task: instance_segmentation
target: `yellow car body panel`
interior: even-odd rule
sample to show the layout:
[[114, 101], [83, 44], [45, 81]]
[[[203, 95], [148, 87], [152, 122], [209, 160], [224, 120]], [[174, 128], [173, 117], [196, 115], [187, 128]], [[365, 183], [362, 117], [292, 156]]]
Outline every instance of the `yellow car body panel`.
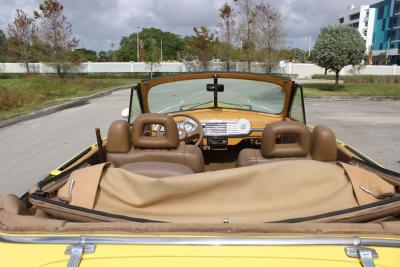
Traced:
[[[122, 266], [144, 266], [148, 267], [153, 266], [173, 267], [186, 266], [194, 267], [215, 266], [221, 267], [250, 266], [282, 266], [317, 267], [325, 266], [330, 267], [361, 266], [360, 260], [356, 258], [351, 258], [346, 255], [345, 250], [346, 246], [252, 246], [194, 245], [111, 245], [101, 244], [96, 246], [94, 254], [84, 254], [79, 266], [84, 267], [95, 266], [99, 267]], [[67, 244], [22, 244], [0, 243], [0, 252], [1, 266], [66, 266], [70, 256], [64, 254]], [[380, 247], [368, 247], [375, 249], [380, 257], [374, 260], [375, 266], [400, 266], [400, 248]]]

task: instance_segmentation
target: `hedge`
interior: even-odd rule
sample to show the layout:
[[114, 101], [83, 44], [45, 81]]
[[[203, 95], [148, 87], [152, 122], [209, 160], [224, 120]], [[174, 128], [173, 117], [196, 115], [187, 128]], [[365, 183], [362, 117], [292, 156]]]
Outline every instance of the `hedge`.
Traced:
[[[349, 75], [347, 76], [340, 76], [340, 80], [343, 80], [345, 84], [346, 83], [391, 83], [395, 84], [400, 83], [400, 75]], [[315, 79], [335, 80], [335, 76], [333, 75], [313, 75], [312, 78]]]

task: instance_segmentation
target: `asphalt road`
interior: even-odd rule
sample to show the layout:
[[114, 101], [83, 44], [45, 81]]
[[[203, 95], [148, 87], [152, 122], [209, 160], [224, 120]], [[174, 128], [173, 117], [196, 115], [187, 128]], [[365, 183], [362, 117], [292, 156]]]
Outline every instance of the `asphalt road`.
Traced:
[[[51, 170], [57, 167], [69, 158], [82, 150], [90, 144], [95, 143], [94, 127], [101, 128], [103, 135], [107, 135], [107, 130], [112, 121], [121, 118], [121, 110], [129, 105], [129, 89], [115, 92], [108, 96], [91, 100], [89, 104], [61, 111], [53, 114], [0, 129], [0, 190], [0, 196], [10, 192], [18, 194], [24, 193], [29, 186], [43, 177]], [[336, 101], [306, 100], [309, 123], [314, 124], [322, 123], [334, 129], [338, 138], [344, 141], [377, 160], [389, 168], [400, 172], [400, 118], [398, 113], [400, 109], [400, 101]]]
[[95, 132], [94, 129], [99, 126], [103, 135], [107, 135], [108, 128], [112, 121], [121, 119], [121, 110], [129, 106], [129, 90], [123, 90], [117, 91], [108, 96], [90, 100], [89, 104], [56, 112], [50, 115], [27, 121], [22, 122], [5, 128], [0, 128], [0, 196], [10, 192], [19, 194], [24, 193], [29, 186], [42, 178], [51, 170], [55, 169], [74, 155], [86, 148], [87, 146], [96, 142]]
[[334, 130], [338, 139], [355, 148], [381, 164], [385, 167], [400, 173], [400, 101], [388, 101], [344, 100], [340, 101], [334, 100], [328, 100], [306, 99], [306, 111], [308, 123], [313, 125], [324, 124]]

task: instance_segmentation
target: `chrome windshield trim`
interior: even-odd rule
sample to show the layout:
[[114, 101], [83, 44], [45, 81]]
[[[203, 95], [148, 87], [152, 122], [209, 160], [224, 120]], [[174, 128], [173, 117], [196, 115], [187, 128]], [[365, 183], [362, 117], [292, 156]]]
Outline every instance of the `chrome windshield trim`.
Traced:
[[331, 238], [327, 237], [307, 238], [300, 237], [298, 238], [248, 238], [208, 237], [122, 237], [85, 236], [9, 236], [0, 236], [0, 242], [26, 244], [74, 244], [82, 242], [83, 239], [86, 244], [107, 244], [130, 245], [169, 245], [208, 246], [313, 246], [317, 245], [326, 246], [365, 246], [388, 247], [393, 247], [400, 248], [400, 240], [374, 239], [352, 237], [354, 238]]

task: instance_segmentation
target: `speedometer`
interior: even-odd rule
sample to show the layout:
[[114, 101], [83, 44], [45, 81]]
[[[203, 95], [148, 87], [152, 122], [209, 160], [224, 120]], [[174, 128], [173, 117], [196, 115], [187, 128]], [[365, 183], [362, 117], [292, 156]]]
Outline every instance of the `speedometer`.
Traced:
[[191, 122], [187, 121], [185, 122], [184, 123], [184, 128], [186, 132], [191, 132], [193, 130], [194, 126]]

